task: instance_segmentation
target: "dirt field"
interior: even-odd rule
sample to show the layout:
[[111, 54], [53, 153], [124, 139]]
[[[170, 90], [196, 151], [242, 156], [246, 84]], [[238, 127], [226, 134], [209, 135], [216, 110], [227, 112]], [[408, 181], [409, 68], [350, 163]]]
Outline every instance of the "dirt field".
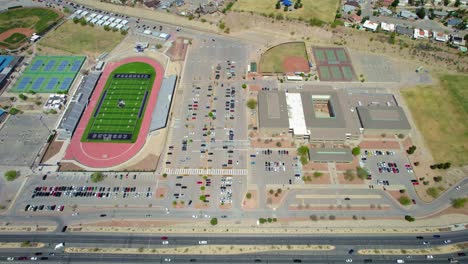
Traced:
[[43, 46], [61, 50], [75, 54], [85, 54], [89, 56], [97, 56], [103, 52], [110, 51], [124, 39], [124, 36], [118, 32], [106, 31], [99, 27], [82, 26], [78, 24], [74, 24], [72, 21], [68, 21], [61, 26], [56, 30], [51, 32], [42, 39], [39, 46]]
[[[34, 33], [34, 30], [29, 28], [15, 28], [6, 31], [0, 34], [0, 46], [7, 48], [14, 48], [18, 47], [28, 38]], [[23, 37], [20, 38], [18, 34], [21, 34]]]
[[259, 65], [259, 72], [266, 73], [284, 73], [305, 72], [309, 72], [308, 59], [306, 48], [304, 42], [291, 42], [287, 43], [284, 43], [271, 48], [264, 53], [261, 58]]
[[440, 85], [434, 86], [425, 86], [417, 87], [401, 91], [412, 113], [413, 118], [424, 137], [426, 143], [430, 150], [436, 162], [450, 162], [457, 167], [468, 164], [468, 122], [468, 95], [466, 85], [468, 82], [468, 76], [454, 75], [442, 75]]
[[334, 19], [336, 10], [338, 5], [338, 1], [330, 0], [302, 0], [303, 7], [299, 9], [292, 9], [292, 11], [287, 11], [286, 13], [283, 9], [283, 5], [279, 10], [275, 8], [277, 0], [238, 0], [233, 7], [232, 10], [237, 11], [254, 12], [263, 14], [267, 14], [274, 13], [275, 15], [280, 14], [286, 17], [297, 19], [301, 18], [302, 19], [307, 20], [311, 18], [315, 18], [325, 22], [332, 22]]

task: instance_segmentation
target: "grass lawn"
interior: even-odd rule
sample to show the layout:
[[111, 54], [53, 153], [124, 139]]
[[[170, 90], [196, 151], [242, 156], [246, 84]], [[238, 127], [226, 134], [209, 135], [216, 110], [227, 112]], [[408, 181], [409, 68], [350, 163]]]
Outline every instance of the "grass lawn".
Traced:
[[51, 9], [43, 8], [19, 8], [0, 13], [0, 34], [10, 29], [17, 28], [33, 28], [39, 34], [60, 18], [60, 14]]
[[[98, 102], [88, 123], [82, 138], [82, 142], [101, 142], [132, 143], [136, 141], [150, 96], [156, 73], [153, 67], [145, 63], [139, 62], [134, 62], [120, 66], [112, 72], [101, 94]], [[148, 78], [140, 76], [132, 76], [116, 77], [116, 74], [149, 74]], [[103, 139], [105, 134], [108, 140]]]
[[[315, 18], [325, 22], [330, 23], [334, 20], [336, 11], [338, 7], [339, 1], [335, 0], [302, 0], [303, 6], [301, 9], [290, 11], [287, 12], [283, 11], [283, 5], [281, 9], [275, 9], [277, 0], [237, 0], [233, 6], [232, 10], [238, 11], [242, 11], [260, 13], [267, 14], [274, 13], [275, 15], [280, 13], [288, 17], [295, 19], [303, 18], [304, 20], [308, 20], [312, 18]], [[292, 1], [293, 3], [296, 1]]]
[[125, 36], [121, 35], [120, 32], [105, 31], [102, 27], [97, 27], [83, 26], [79, 24], [75, 24], [71, 21], [69, 21], [60, 26], [57, 30], [52, 31], [43, 38], [40, 43], [41, 45], [52, 48], [69, 52], [75, 54], [99, 55], [104, 52], [112, 50], [116, 45], [122, 41]]
[[465, 87], [468, 82], [468, 76], [454, 75], [442, 75], [440, 86], [423, 86], [401, 91], [404, 96], [419, 129], [423, 135], [426, 143], [430, 149], [436, 162], [451, 162], [454, 166], [468, 165], [468, 89]]
[[12, 44], [23, 41], [27, 37], [23, 34], [19, 33], [13, 33], [12, 35], [5, 39], [4, 38], [4, 42]]
[[284, 72], [283, 66], [283, 62], [287, 57], [294, 56], [303, 57], [307, 59], [307, 54], [305, 44], [302, 42], [295, 42], [289, 43], [281, 44], [270, 49], [265, 52], [262, 56], [259, 64], [259, 68], [261, 72], [270, 72], [277, 73]]

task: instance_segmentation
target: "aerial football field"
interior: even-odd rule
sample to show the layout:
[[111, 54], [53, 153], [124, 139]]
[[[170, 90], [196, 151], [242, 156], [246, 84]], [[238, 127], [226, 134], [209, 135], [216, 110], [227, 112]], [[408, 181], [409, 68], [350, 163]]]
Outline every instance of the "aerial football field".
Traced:
[[99, 100], [88, 123], [85, 131], [81, 140], [83, 142], [104, 142], [127, 143], [132, 143], [136, 141], [151, 91], [156, 74], [155, 69], [151, 66], [142, 62], [131, 62], [123, 65], [115, 69], [110, 75], [102, 92]]

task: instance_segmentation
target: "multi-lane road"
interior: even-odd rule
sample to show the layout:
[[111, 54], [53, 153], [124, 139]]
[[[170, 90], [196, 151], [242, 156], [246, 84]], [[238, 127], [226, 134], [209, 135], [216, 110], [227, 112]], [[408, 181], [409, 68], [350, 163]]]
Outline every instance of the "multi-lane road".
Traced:
[[[28, 241], [45, 243], [46, 247], [32, 251], [24, 248], [16, 249], [0, 250], [0, 262], [8, 257], [33, 256], [37, 252], [41, 252], [43, 256], [48, 256], [48, 261], [64, 263], [94, 262], [123, 263], [133, 263], [137, 262], [154, 263], [169, 261], [179, 263], [195, 262], [208, 263], [250, 263], [254, 262], [273, 263], [291, 263], [295, 262], [312, 263], [343, 263], [348, 259], [352, 259], [354, 263], [360, 263], [372, 260], [372, 263], [395, 263], [397, 259], [403, 259], [408, 263], [448, 263], [450, 258], [456, 259], [461, 263], [466, 263], [468, 259], [464, 256], [459, 256], [458, 253], [435, 255], [433, 260], [427, 260], [425, 255], [361, 255], [356, 253], [359, 249], [374, 248], [378, 249], [387, 248], [425, 248], [435, 246], [445, 245], [444, 241], [449, 240], [453, 243], [465, 243], [468, 239], [468, 230], [454, 232], [433, 234], [376, 235], [297, 235], [293, 236], [285, 235], [258, 236], [242, 235], [231, 236], [219, 235], [201, 235], [197, 236], [177, 235], [168, 235], [169, 245], [162, 245], [161, 241], [163, 241], [159, 235], [127, 234], [75, 234], [71, 236], [67, 233], [41, 234], [0, 234], [0, 240], [8, 242], [19, 242]], [[66, 253], [61, 250], [54, 250], [55, 243], [63, 243], [68, 247], [79, 247], [100, 248], [109, 247], [156, 248], [180, 246], [198, 246], [200, 240], [207, 241], [207, 245], [334, 245], [336, 249], [328, 251], [309, 251], [305, 252], [283, 251], [264, 252], [233, 255], [219, 255], [199, 254], [195, 255], [125, 254], [106, 254], [102, 253], [92, 254], [72, 254]], [[354, 250], [353, 254], [348, 253], [350, 249]], [[423, 241], [428, 244], [423, 246]]]

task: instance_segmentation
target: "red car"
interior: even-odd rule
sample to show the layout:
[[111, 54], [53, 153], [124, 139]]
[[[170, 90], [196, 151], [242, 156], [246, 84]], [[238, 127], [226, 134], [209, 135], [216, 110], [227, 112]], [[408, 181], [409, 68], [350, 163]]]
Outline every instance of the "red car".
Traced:
[[413, 185], [419, 185], [419, 182], [412, 182]]
[[197, 184], [202, 184], [202, 182], [200, 181], [198, 181]]
[[161, 237], [162, 240], [167, 240], [169, 238], [166, 236]]

